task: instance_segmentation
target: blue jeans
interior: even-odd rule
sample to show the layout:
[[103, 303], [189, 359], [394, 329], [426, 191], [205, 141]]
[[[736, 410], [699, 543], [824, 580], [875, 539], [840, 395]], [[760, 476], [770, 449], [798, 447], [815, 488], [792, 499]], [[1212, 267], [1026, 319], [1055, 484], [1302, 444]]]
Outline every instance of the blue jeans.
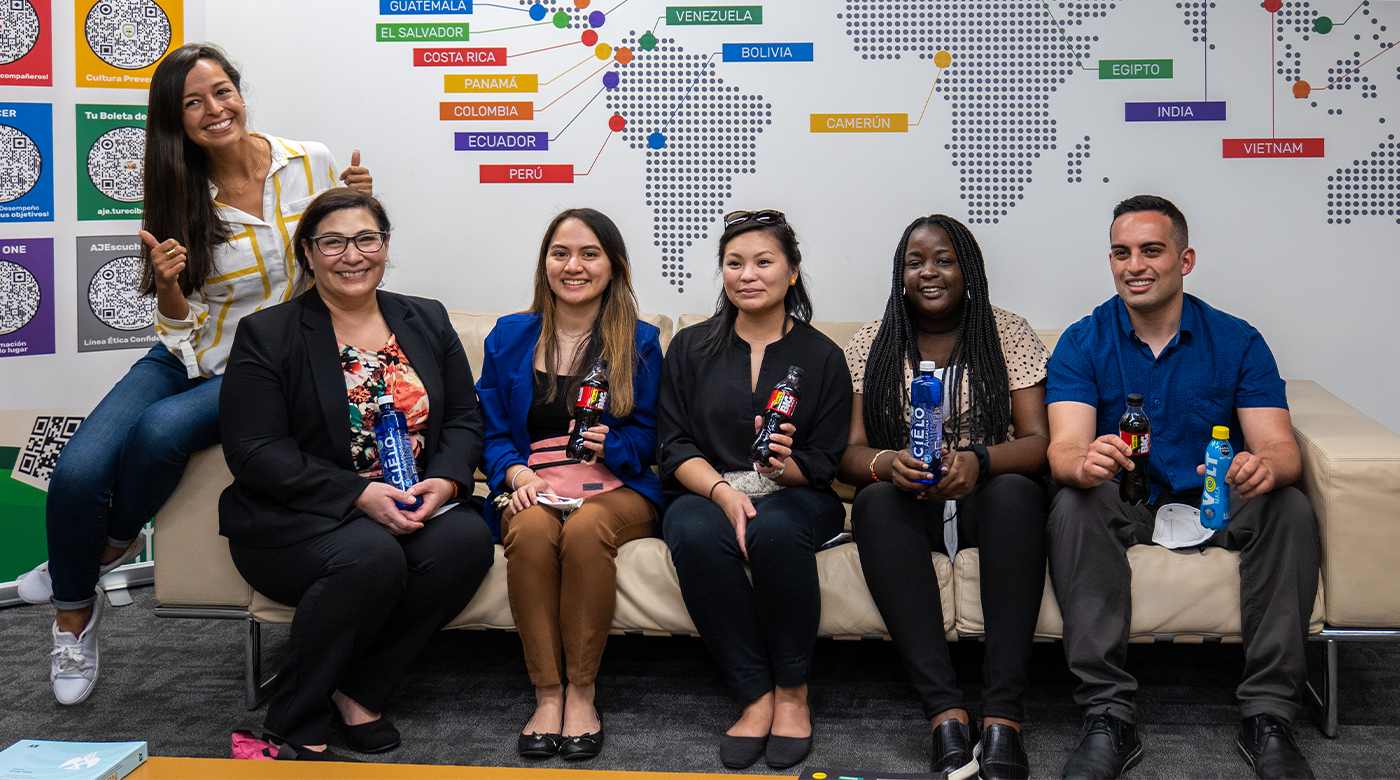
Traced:
[[83, 609], [93, 601], [104, 546], [127, 546], [175, 490], [191, 454], [219, 443], [218, 400], [222, 377], [189, 380], [182, 362], [158, 343], [129, 370], [82, 423], [62, 451], [50, 479], [46, 510], [49, 568], [53, 583], [53, 604], [61, 610]]

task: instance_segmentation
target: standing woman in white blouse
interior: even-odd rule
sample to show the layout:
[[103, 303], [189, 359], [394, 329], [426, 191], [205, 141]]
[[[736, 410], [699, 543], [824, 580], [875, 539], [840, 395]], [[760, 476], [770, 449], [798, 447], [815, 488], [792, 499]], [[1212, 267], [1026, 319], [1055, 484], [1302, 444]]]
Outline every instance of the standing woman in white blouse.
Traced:
[[[51, 599], [56, 608], [50, 676], [58, 702], [75, 705], [89, 697], [98, 675], [97, 633], [106, 598], [97, 586], [100, 576], [135, 557], [144, 547], [141, 529], [174, 491], [191, 453], [219, 443], [218, 402], [220, 380], [240, 317], [281, 302], [305, 288], [308, 280], [292, 258], [290, 240], [303, 209], [317, 193], [336, 186], [335, 164], [327, 148], [249, 132], [239, 72], [216, 46], [192, 43], [170, 52], [155, 70], [149, 95], [142, 241], [148, 259], [140, 291], [157, 297], [156, 329], [161, 341], [137, 362], [85, 420], [63, 450], [52, 475], [46, 509], [49, 561], [20, 578], [20, 597], [35, 604]], [[358, 166], [358, 151], [339, 178], [347, 185], [370, 193], [373, 183], [367, 170]]]

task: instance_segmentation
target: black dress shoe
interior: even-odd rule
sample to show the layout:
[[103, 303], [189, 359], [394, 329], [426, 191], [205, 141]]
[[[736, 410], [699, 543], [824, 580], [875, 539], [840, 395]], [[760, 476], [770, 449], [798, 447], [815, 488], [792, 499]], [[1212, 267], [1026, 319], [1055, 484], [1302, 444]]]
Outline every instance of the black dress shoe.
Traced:
[[949, 780], [961, 780], [971, 777], [977, 773], [978, 765], [973, 755], [970, 733], [970, 726], [953, 718], [949, 718], [938, 725], [933, 731], [933, 739], [931, 753], [931, 772], [937, 777]]
[[517, 751], [520, 756], [531, 758], [549, 758], [559, 752], [564, 739], [561, 733], [544, 733], [535, 732], [518, 734]]
[[353, 726], [345, 723], [338, 707], [332, 706], [333, 720], [342, 732], [349, 747], [358, 752], [372, 754], [387, 752], [401, 746], [401, 737], [399, 731], [383, 716], [374, 721]]
[[600, 716], [595, 709], [595, 715], [599, 724], [596, 732], [570, 737], [563, 737], [563, 741], [558, 751], [561, 758], [567, 760], [579, 760], [590, 759], [597, 756], [601, 751], [604, 740], [604, 734]]
[[756, 737], [732, 736], [727, 734], [722, 737], [720, 747], [720, 755], [722, 763], [727, 767], [733, 769], [743, 769], [755, 764], [764, 754], [770, 736]]
[[1086, 717], [1081, 740], [1064, 767], [1061, 777], [1067, 780], [1113, 780], [1137, 764], [1142, 757], [1142, 746], [1137, 736], [1135, 726], [1115, 716], [1105, 713]]
[[1291, 725], [1286, 721], [1268, 714], [1261, 714], [1241, 720], [1239, 727], [1238, 745], [1246, 760], [1254, 770], [1258, 778], [1272, 780], [1311, 780], [1314, 775], [1306, 759], [1298, 748], [1293, 737]]
[[769, 735], [764, 755], [767, 765], [774, 769], [783, 769], [791, 767], [803, 761], [810, 752], [813, 740], [811, 736], [801, 738]]
[[363, 763], [357, 759], [335, 753], [328, 748], [321, 751], [314, 751], [292, 743], [283, 743], [278, 746], [277, 760], [318, 761], [356, 763]]
[[1029, 760], [1023, 746], [1020, 733], [1009, 725], [998, 723], [985, 727], [974, 753], [979, 766], [979, 777], [985, 780], [1027, 780], [1030, 776]]

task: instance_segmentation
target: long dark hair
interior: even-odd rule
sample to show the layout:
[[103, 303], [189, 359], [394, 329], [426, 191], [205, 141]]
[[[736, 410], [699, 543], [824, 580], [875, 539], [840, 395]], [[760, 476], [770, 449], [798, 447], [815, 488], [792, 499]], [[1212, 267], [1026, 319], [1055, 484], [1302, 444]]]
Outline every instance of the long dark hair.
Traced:
[[[236, 89], [241, 92], [241, 75], [217, 46], [205, 43], [190, 43], [175, 49], [163, 58], [153, 74], [149, 95], [144, 173], [144, 202], [143, 227], [161, 241], [174, 238], [187, 248], [186, 265], [179, 278], [181, 291], [187, 295], [200, 288], [213, 269], [213, 249], [232, 235], [231, 228], [219, 216], [218, 209], [209, 193], [209, 159], [206, 152], [185, 135], [183, 119], [185, 85], [188, 74], [199, 60], [207, 59], [221, 67]], [[148, 295], [155, 291], [154, 269], [149, 257], [149, 247], [142, 246], [145, 260], [140, 292]]]
[[[583, 379], [598, 357], [606, 357], [609, 363], [610, 414], [619, 418], [628, 416], [634, 407], [633, 381], [640, 358], [636, 345], [636, 334], [638, 307], [630, 272], [630, 264], [623, 237], [614, 222], [604, 214], [592, 208], [572, 208], [558, 214], [547, 227], [541, 245], [534, 280], [534, 296], [530, 311], [540, 315], [542, 328], [535, 352], [550, 370], [567, 376], [570, 396], [575, 395]], [[603, 252], [610, 261], [611, 279], [603, 294], [598, 315], [576, 349], [574, 365], [558, 366], [557, 299], [548, 281], [546, 262], [555, 234], [562, 223], [570, 219], [578, 220], [595, 234]], [[544, 402], [551, 403], [557, 398], [557, 383], [550, 382]]]
[[[718, 257], [719, 268], [723, 268], [725, 253], [728, 243], [742, 234], [757, 231], [764, 231], [776, 241], [790, 266], [797, 271], [796, 282], [785, 292], [784, 301], [786, 314], [803, 323], [810, 323], [813, 312], [811, 298], [805, 286], [805, 279], [800, 268], [802, 258], [795, 231], [781, 213], [772, 211], [750, 212], [750, 217], [736, 220], [727, 225], [719, 240]], [[719, 321], [699, 343], [699, 348], [707, 360], [717, 357], [737, 338], [734, 331], [738, 310], [722, 288], [719, 294], [713, 317]], [[761, 215], [766, 217], [776, 215], [770, 219], [759, 219]]]
[[1005, 442], [1011, 419], [1008, 372], [990, 301], [983, 257], [977, 241], [965, 225], [947, 215], [937, 214], [917, 219], [906, 228], [894, 254], [892, 287], [883, 320], [871, 346], [865, 369], [863, 393], [863, 417], [869, 445], [881, 449], [902, 449], [908, 443], [908, 390], [904, 381], [904, 367], [916, 371], [921, 358], [904, 285], [905, 252], [911, 234], [922, 227], [935, 227], [944, 230], [952, 243], [964, 280], [966, 294], [950, 363], [956, 370], [944, 373], [944, 382], [952, 382], [948, 415], [956, 420], [952, 441], [957, 442], [963, 434], [961, 417], [951, 411], [962, 408], [962, 376], [968, 376], [971, 408], [970, 436], [972, 443], [995, 444]]

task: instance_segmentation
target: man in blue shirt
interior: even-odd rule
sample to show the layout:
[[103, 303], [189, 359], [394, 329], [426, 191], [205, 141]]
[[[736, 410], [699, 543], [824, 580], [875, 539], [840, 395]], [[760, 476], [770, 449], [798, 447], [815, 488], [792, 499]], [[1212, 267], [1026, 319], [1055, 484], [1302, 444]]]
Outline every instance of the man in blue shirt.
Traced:
[[[1051, 576], [1064, 619], [1064, 644], [1068, 664], [1080, 681], [1074, 697], [1087, 716], [1080, 743], [1063, 769], [1064, 778], [1115, 778], [1141, 760], [1133, 699], [1138, 684], [1125, 668], [1131, 614], [1129, 545], [1151, 543], [1158, 508], [1171, 503], [1199, 506], [1204, 478], [1203, 456], [1214, 426], [1228, 423], [1236, 456], [1228, 474], [1233, 512], [1228, 528], [1215, 532], [1205, 544], [1240, 551], [1242, 627], [1246, 656], [1244, 678], [1236, 690], [1241, 710], [1238, 746], [1259, 777], [1312, 778], [1311, 769], [1292, 738], [1291, 723], [1300, 711], [1306, 676], [1304, 647], [1318, 582], [1317, 522], [1307, 498], [1291, 485], [1300, 477], [1301, 465], [1282, 382], [1271, 352], [1255, 328], [1183, 292], [1183, 279], [1197, 263], [1184, 216], [1171, 202], [1157, 196], [1135, 196], [1116, 206], [1111, 231], [1110, 263], [1118, 294], [1062, 334], [1050, 363], [1047, 392], [1051, 439], [1048, 453], [1053, 477], [1066, 487], [1055, 496], [1048, 531]], [[1129, 506], [1120, 500], [1117, 472], [1135, 468], [1117, 424], [1129, 393], [1141, 394], [1151, 422], [1148, 503]]]

